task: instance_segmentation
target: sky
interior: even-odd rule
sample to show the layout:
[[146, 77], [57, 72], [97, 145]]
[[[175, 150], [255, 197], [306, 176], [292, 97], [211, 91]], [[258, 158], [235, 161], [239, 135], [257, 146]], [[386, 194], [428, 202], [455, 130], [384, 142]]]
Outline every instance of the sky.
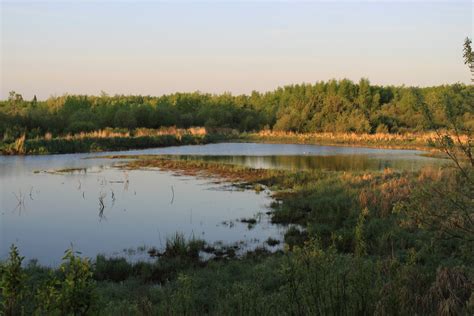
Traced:
[[35, 95], [40, 99], [66, 94], [130, 94], [159, 95], [177, 92], [199, 91], [213, 93], [229, 92], [236, 94], [273, 90], [282, 85], [346, 78], [357, 81], [362, 77], [367, 78], [374, 84], [427, 86], [458, 82], [469, 83], [471, 74], [462, 59], [462, 44], [466, 36], [472, 37], [474, 27], [473, 14], [473, 0], [447, 1], [209, 1], [80, 1], [66, 0], [46, 1], [0, 0], [1, 19], [0, 78], [0, 99], [6, 99], [12, 89], [29, 100]]

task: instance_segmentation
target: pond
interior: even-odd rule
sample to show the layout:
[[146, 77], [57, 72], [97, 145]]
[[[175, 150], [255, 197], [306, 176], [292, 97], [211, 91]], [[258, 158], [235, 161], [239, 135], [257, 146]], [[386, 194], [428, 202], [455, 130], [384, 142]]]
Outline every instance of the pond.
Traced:
[[[285, 227], [271, 224], [267, 212], [272, 199], [268, 190], [257, 193], [251, 190], [242, 190], [206, 179], [184, 176], [157, 170], [133, 170], [125, 171], [112, 166], [118, 161], [98, 158], [82, 159], [111, 153], [38, 156], [0, 156], [0, 177], [1, 193], [0, 216], [0, 260], [7, 256], [9, 246], [14, 242], [27, 260], [35, 258], [43, 265], [58, 265], [64, 251], [71, 246], [84, 255], [92, 258], [100, 253], [110, 256], [125, 256], [131, 260], [146, 259], [149, 247], [163, 248], [167, 239], [178, 232], [189, 238], [201, 238], [212, 244], [238, 245], [244, 250], [262, 246], [269, 237], [282, 240]], [[439, 165], [443, 161], [420, 156], [421, 151], [401, 150], [391, 150], [345, 147], [304, 145], [234, 143], [224, 143], [198, 146], [188, 146], [118, 152], [112, 154], [159, 154], [180, 155], [181, 159], [196, 158], [234, 163], [261, 168], [350, 170], [380, 170], [387, 167], [412, 170], [431, 164]], [[56, 173], [45, 172], [73, 167], [72, 172]], [[250, 225], [240, 220], [250, 218], [258, 219], [256, 225]]]

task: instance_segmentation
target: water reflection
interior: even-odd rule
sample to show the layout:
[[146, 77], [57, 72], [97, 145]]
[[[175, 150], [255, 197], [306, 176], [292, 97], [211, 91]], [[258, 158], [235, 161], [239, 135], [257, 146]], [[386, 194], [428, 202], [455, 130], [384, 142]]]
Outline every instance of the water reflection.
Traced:
[[[32, 173], [28, 165], [15, 164], [15, 177], [1, 175], [0, 258], [5, 258], [12, 243], [17, 244], [27, 259], [37, 258], [42, 264], [57, 265], [63, 253], [72, 243], [77, 250], [92, 258], [99, 253], [112, 254], [121, 254], [121, 249], [128, 249], [143, 245], [160, 248], [165, 245], [166, 238], [180, 231], [188, 238], [202, 238], [211, 244], [220, 241], [224, 244], [244, 243], [249, 249], [261, 245], [269, 237], [281, 239], [284, 228], [270, 224], [268, 215], [250, 230], [247, 224], [239, 223], [231, 227], [221, 224], [226, 221], [235, 221], [241, 218], [249, 218], [266, 209], [271, 201], [267, 194], [257, 194], [252, 191], [224, 190], [208, 180], [174, 176], [170, 173], [150, 170], [135, 170], [126, 172], [110, 167], [95, 172], [47, 173]], [[33, 188], [31, 200], [28, 195], [31, 187], [42, 189], [37, 193]], [[47, 167], [52, 170], [57, 166], [53, 163]], [[141, 259], [146, 258], [146, 251]]]
[[444, 161], [433, 159], [405, 159], [396, 157], [357, 155], [342, 155], [320, 156], [315, 155], [285, 156], [280, 155], [264, 156], [237, 156], [191, 155], [169, 155], [170, 157], [183, 160], [197, 160], [235, 164], [255, 168], [263, 168], [295, 170], [316, 170], [349, 171], [382, 170], [386, 168], [390, 168], [398, 170], [417, 170], [424, 166], [431, 165], [440, 165]]

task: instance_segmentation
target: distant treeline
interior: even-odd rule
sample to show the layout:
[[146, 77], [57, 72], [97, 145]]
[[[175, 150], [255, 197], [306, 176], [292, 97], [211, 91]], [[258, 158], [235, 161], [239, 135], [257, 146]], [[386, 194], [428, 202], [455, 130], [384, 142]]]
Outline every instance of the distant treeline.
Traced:
[[51, 97], [45, 101], [31, 100], [24, 100], [20, 93], [11, 92], [7, 101], [0, 101], [0, 136], [4, 142], [11, 142], [25, 133], [28, 139], [50, 133], [54, 136], [99, 130], [107, 127], [131, 129], [140, 127], [155, 128], [174, 126], [181, 128], [200, 126], [211, 128], [230, 128], [242, 131], [256, 131], [264, 129], [299, 132], [311, 132], [402, 133], [406, 131], [424, 131], [432, 127], [425, 124], [424, 113], [428, 110], [434, 117], [434, 121], [441, 127], [447, 123], [447, 116], [456, 115], [464, 127], [471, 129], [474, 127], [474, 86], [458, 84], [422, 88], [416, 87], [371, 85], [367, 79], [361, 79], [358, 84], [348, 80], [321, 82], [313, 84], [290, 85], [265, 93], [253, 92], [249, 95], [234, 96], [230, 94], [177, 93], [158, 97], [146, 96], [127, 96], [121, 95], [109, 96], [104, 93], [100, 96], [70, 95]]

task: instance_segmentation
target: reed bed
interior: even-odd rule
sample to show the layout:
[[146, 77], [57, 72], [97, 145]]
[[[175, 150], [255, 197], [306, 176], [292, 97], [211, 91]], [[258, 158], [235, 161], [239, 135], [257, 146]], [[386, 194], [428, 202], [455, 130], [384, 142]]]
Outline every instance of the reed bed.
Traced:
[[27, 140], [24, 134], [13, 143], [0, 143], [0, 153], [6, 155], [47, 154], [54, 154], [92, 152], [122, 150], [185, 145], [193, 145], [204, 144], [221, 141], [229, 138], [230, 136], [223, 134], [213, 134], [209, 133], [203, 128], [178, 129], [174, 128], [168, 128], [164, 129], [138, 129], [133, 131], [110, 129], [106, 129], [98, 131], [68, 135], [61, 137], [54, 137], [50, 134], [46, 134], [45, 136]]
[[173, 135], [150, 136], [128, 137], [87, 137], [83, 136], [78, 138], [54, 138], [49, 140], [43, 139], [35, 139], [25, 140], [21, 139], [14, 143], [0, 145], [0, 152], [5, 155], [46, 154], [80, 153], [89, 152], [112, 151], [134, 149], [141, 149], [157, 147], [204, 144], [216, 141], [221, 139], [210, 135], [201, 136], [188, 134], [183, 136]]
[[[177, 128], [173, 126], [171, 127], [165, 127], [157, 129], [143, 128], [138, 128], [134, 130], [130, 130], [116, 129], [108, 128], [100, 130], [88, 132], [83, 132], [75, 134], [68, 134], [63, 138], [68, 139], [99, 138], [127, 137], [159, 136], [168, 135], [180, 136], [187, 135], [204, 136], [208, 134], [205, 128], [201, 127], [192, 127], [187, 129]], [[46, 134], [45, 137], [46, 140]]]
[[[334, 133], [330, 132], [306, 133], [301, 133], [264, 130], [256, 133], [241, 134], [242, 139], [252, 141], [275, 142], [315, 144], [324, 144], [343, 145], [362, 146], [384, 148], [429, 149], [431, 141], [437, 138], [437, 134], [434, 132], [412, 133], [409, 132], [401, 134], [379, 133], [372, 134], [364, 133]], [[460, 140], [466, 144], [469, 138], [467, 135], [461, 135]]]

